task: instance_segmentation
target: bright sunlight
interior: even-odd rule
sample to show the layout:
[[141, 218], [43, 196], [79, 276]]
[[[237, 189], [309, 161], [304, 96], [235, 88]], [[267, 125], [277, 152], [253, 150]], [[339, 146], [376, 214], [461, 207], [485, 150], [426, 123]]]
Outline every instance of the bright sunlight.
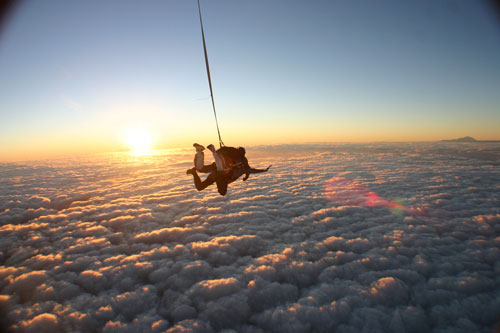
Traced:
[[151, 150], [152, 137], [149, 132], [142, 128], [135, 128], [127, 131], [126, 138], [126, 142], [130, 149], [135, 152], [147, 152]]

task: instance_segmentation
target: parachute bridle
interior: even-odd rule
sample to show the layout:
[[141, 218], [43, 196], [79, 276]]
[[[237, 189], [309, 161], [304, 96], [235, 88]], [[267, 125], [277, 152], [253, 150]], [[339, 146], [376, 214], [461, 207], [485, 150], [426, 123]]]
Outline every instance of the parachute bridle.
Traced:
[[200, 1], [201, 0], [197, 0], [198, 4], [199, 13], [201, 30], [203, 44], [205, 60], [207, 74], [209, 85], [211, 97], [212, 104], [215, 120], [218, 135], [220, 148], [221, 147], [225, 145], [224, 144], [221, 138], [216, 111], [213, 91], [210, 72], [208, 57], [206, 45], [203, 25], [201, 12]]

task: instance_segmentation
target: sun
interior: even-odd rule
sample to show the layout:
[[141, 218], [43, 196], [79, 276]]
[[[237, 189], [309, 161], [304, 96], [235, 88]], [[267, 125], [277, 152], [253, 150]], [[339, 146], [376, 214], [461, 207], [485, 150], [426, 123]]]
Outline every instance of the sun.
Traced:
[[148, 131], [142, 128], [135, 128], [127, 131], [126, 136], [126, 143], [130, 149], [135, 152], [146, 152], [151, 150], [152, 137]]

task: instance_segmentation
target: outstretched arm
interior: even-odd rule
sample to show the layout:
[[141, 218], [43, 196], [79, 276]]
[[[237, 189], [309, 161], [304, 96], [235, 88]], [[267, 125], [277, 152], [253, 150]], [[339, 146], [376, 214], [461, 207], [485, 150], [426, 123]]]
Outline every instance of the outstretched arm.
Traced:
[[271, 166], [270, 164], [266, 169], [262, 169], [248, 168], [245, 170], [245, 178], [244, 176], [243, 181], [246, 181], [249, 177], [250, 174], [260, 173], [265, 172], [267, 172]]

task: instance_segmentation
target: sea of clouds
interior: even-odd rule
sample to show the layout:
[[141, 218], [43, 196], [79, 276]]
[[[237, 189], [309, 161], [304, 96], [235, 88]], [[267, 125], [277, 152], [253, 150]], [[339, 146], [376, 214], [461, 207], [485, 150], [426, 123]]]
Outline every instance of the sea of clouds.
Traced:
[[174, 150], [149, 156], [106, 154], [37, 162], [0, 164], [0, 328], [24, 332], [102, 331], [107, 332], [186, 332], [273, 332], [491, 332], [500, 322], [500, 143], [424, 143], [418, 144], [326, 145], [258, 147], [246, 150], [251, 166], [261, 168], [273, 164], [268, 173], [253, 175], [245, 182], [238, 180], [230, 185], [227, 196], [221, 197], [214, 186], [198, 193], [185, 169], [192, 167], [192, 150]]

